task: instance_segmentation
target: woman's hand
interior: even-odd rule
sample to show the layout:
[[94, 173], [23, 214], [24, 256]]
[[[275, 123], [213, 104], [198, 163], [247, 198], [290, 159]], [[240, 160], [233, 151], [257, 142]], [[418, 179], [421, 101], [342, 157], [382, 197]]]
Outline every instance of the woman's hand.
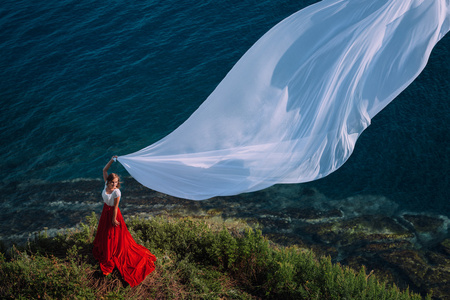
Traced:
[[119, 222], [115, 219], [112, 220], [112, 225], [115, 226], [119, 226], [120, 224], [120, 222]]
[[112, 156], [111, 160], [115, 162], [118, 157], [119, 156], [116, 155]]

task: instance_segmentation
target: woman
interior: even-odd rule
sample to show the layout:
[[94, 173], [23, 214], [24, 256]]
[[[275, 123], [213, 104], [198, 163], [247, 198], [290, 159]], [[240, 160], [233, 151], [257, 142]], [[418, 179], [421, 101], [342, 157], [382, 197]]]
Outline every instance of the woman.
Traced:
[[108, 174], [108, 169], [118, 156], [113, 156], [103, 169], [103, 178], [105, 182], [105, 186], [102, 193], [102, 197], [104, 202], [103, 210], [100, 218], [96, 236], [94, 242], [93, 255], [99, 262], [104, 275], [109, 275], [113, 270], [116, 267], [122, 275], [123, 279], [133, 287], [137, 285], [143, 281], [147, 275], [151, 273], [155, 268], [154, 263], [157, 259], [149, 250], [135, 242], [128, 230], [118, 206], [121, 197], [119, 176], [114, 173]]

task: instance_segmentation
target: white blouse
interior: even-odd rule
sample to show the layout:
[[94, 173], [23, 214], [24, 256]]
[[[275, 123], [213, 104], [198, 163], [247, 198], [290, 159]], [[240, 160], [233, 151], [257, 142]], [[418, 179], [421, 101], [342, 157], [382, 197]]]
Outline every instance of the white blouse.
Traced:
[[104, 203], [105, 203], [109, 206], [114, 206], [114, 199], [120, 197], [121, 195], [121, 194], [120, 190], [116, 188], [111, 194], [108, 194], [106, 191], [107, 184], [105, 182], [105, 186], [102, 192], [102, 196]]

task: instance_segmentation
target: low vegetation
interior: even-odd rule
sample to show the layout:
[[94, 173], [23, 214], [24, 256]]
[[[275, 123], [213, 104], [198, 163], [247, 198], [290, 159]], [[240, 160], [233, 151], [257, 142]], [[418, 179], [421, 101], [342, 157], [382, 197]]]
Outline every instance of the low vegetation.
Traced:
[[249, 228], [227, 228], [222, 224], [189, 218], [177, 219], [160, 217], [147, 220], [135, 218], [128, 220], [127, 225], [136, 241], [147, 247], [157, 256], [156, 269], [139, 286], [131, 288], [122, 279], [117, 270], [107, 277], [103, 275], [91, 253], [98, 220], [93, 213], [79, 229], [51, 238], [42, 233], [24, 247], [15, 247], [0, 254], [0, 298], [31, 299], [301, 299], [423, 299], [419, 296], [387, 284], [362, 268], [357, 272], [341, 265], [332, 263], [330, 257], [317, 257], [309, 250], [296, 247], [279, 247], [262, 236], [260, 231]]

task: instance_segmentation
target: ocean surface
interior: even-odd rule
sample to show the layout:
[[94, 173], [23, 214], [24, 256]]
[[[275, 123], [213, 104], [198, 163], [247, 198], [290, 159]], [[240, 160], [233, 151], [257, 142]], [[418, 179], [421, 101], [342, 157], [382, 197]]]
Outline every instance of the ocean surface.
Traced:
[[[20, 238], [45, 228], [73, 227], [92, 211], [101, 212], [102, 169], [112, 155], [125, 155], [152, 144], [169, 133], [186, 120], [207, 97], [237, 61], [256, 40], [282, 19], [316, 1], [295, 0], [277, 1], [262, 0], [218, 1], [135, 1], [61, 0], [55, 1], [5, 0], [0, 5], [0, 148], [1, 158], [0, 239]], [[450, 36], [446, 36], [435, 48], [425, 70], [405, 91], [372, 120], [372, 124], [358, 140], [354, 153], [342, 168], [326, 178], [302, 185], [316, 190], [329, 199], [342, 199], [354, 196], [388, 198], [394, 210], [436, 214], [450, 217], [450, 100]], [[98, 185], [88, 184], [78, 187], [82, 192], [74, 192], [73, 184], [82, 180], [98, 180]], [[86, 192], [98, 197], [97, 205], [84, 199]], [[114, 171], [124, 176], [129, 175], [117, 164]], [[57, 201], [59, 197], [72, 198], [73, 202]], [[132, 214], [134, 210], [130, 206], [127, 213]], [[126, 204], [126, 188], [123, 199]]]

